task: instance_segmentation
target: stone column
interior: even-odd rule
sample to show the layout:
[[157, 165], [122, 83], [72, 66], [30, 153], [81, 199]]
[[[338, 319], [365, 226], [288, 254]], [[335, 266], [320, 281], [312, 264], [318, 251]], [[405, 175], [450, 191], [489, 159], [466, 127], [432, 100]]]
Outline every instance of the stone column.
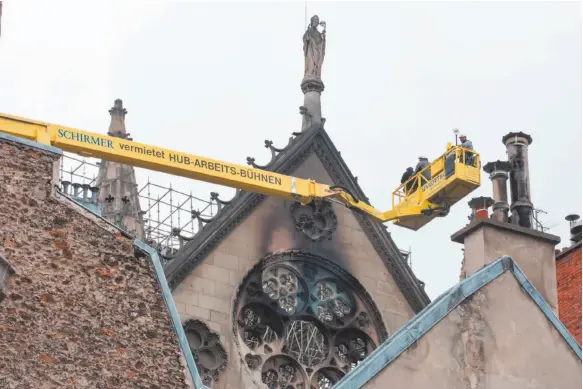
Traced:
[[498, 160], [497, 161], [488, 163], [484, 165], [483, 170], [490, 175], [489, 177], [492, 182], [494, 203], [493, 208], [493, 218], [501, 222], [508, 222], [508, 216], [509, 207], [508, 198], [508, 192], [507, 187], [508, 173], [510, 170], [510, 162]]
[[304, 93], [304, 105], [299, 109], [303, 117], [302, 124], [302, 131], [306, 130], [315, 124], [323, 125], [322, 124], [321, 95], [324, 89], [324, 85], [323, 82], [316, 80], [304, 80], [301, 85], [302, 92]]
[[506, 146], [508, 155], [508, 159], [511, 168], [510, 173], [510, 183], [511, 199], [510, 210], [512, 214], [510, 219], [511, 223], [515, 224], [528, 228], [532, 228], [533, 205], [531, 201], [530, 184], [528, 157], [528, 147], [532, 142], [531, 136], [521, 132], [514, 132], [506, 135], [501, 139]]
[[556, 315], [558, 307], [555, 254], [555, 247], [560, 241], [559, 237], [513, 224], [488, 218], [489, 219], [476, 219], [466, 226], [452, 235], [451, 240], [464, 245], [464, 262], [462, 267], [461, 274], [466, 277], [503, 256], [511, 256], [549, 305]]

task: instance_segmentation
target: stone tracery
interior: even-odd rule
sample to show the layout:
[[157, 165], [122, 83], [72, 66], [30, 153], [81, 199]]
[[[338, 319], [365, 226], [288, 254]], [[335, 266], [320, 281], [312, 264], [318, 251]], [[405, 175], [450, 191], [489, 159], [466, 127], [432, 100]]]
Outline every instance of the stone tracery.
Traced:
[[234, 329], [240, 352], [245, 365], [258, 387], [273, 389], [329, 389], [376, 348], [387, 336], [380, 314], [364, 289], [351, 275], [330, 261], [314, 255], [295, 250], [271, 255], [249, 272], [240, 287], [233, 314], [236, 319]]
[[213, 383], [219, 381], [220, 377], [225, 370], [227, 365], [227, 355], [225, 349], [221, 344], [218, 335], [210, 331], [208, 327], [202, 322], [198, 320], [189, 320], [184, 325], [185, 333], [199, 372], [204, 385], [212, 387]]

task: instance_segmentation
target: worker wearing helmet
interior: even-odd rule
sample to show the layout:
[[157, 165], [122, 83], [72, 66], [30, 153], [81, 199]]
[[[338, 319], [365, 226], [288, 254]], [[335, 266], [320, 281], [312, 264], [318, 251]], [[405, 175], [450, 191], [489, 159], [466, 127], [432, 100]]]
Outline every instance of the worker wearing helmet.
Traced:
[[[460, 141], [462, 142], [461, 145], [462, 146], [468, 149], [473, 150], [473, 145], [471, 141], [466, 138], [468, 137], [464, 134], [460, 134]], [[474, 153], [473, 153], [466, 151], [465, 154], [465, 163], [468, 165], [473, 165], [474, 159]]]
[[468, 137], [464, 134], [461, 134], [460, 136], [461, 146], [465, 147], [469, 149], [473, 149], [473, 145], [471, 141], [466, 138]]

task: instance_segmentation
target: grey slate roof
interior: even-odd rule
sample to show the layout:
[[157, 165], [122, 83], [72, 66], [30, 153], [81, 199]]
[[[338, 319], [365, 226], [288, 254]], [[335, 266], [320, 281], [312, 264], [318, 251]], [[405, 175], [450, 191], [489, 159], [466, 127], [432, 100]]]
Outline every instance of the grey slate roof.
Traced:
[[552, 311], [550, 307], [510, 256], [504, 256], [476, 272], [440, 296], [408, 322], [375, 350], [360, 364], [335, 385], [333, 389], [355, 389], [360, 388], [411, 346], [461, 303], [488, 284], [508, 271], [512, 273], [524, 290], [534, 301], [551, 323], [559, 332], [580, 360], [582, 356], [581, 348], [562, 323]]
[[[313, 153], [317, 155], [335, 184], [347, 188], [362, 201], [368, 202], [367, 198], [325, 130], [320, 126], [314, 126], [301, 133], [295, 133], [286, 147], [282, 149], [276, 149], [270, 141], [265, 142], [272, 153], [272, 160], [265, 166], [257, 166], [252, 158], [248, 158], [248, 164], [271, 171], [284, 174], [290, 174]], [[173, 289], [194, 270], [215, 247], [263, 201], [265, 195], [239, 191], [231, 201], [222, 203], [222, 210], [196, 234], [192, 241], [188, 242], [166, 266], [165, 271], [170, 285]], [[364, 231], [405, 297], [415, 312], [421, 311], [430, 301], [422, 286], [422, 282], [418, 280], [404, 260], [401, 253], [384, 225], [371, 221], [368, 217], [354, 213]]]

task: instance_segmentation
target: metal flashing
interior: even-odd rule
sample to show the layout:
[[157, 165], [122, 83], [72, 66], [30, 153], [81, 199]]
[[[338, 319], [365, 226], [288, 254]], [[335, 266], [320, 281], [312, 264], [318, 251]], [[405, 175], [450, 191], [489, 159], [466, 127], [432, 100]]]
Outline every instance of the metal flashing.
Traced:
[[494, 262], [482, 268], [440, 296], [407, 323], [379, 347], [374, 352], [336, 384], [332, 389], [355, 389], [360, 388], [417, 341], [439, 322], [451, 311], [467, 298], [509, 270], [522, 287], [529, 295], [574, 351], [577, 357], [581, 360], [581, 348], [560, 321], [554, 314], [549, 306], [512, 258], [508, 256], [503, 256]]
[[19, 137], [14, 136], [9, 134], [0, 132], [0, 140], [5, 140], [9, 142], [14, 143], [21, 144], [30, 147], [55, 154], [60, 156], [63, 155], [63, 151], [61, 149], [48, 145], [34, 141]]
[[516, 264], [512, 270], [515, 277], [521, 285], [523, 289], [527, 292], [537, 305], [539, 308], [552, 323], [576, 354], [580, 361], [582, 358], [582, 349], [560, 320], [553, 312], [551, 308], [522, 271]]
[[157, 252], [152, 248], [143, 242], [135, 239], [134, 245], [148, 255], [154, 268], [157, 280], [162, 290], [163, 297], [170, 313], [174, 329], [187, 364], [195, 389], [209, 389], [203, 384], [198, 372], [195, 361], [193, 356], [179, 315], [173, 300], [172, 294], [165, 276], [164, 271]]

